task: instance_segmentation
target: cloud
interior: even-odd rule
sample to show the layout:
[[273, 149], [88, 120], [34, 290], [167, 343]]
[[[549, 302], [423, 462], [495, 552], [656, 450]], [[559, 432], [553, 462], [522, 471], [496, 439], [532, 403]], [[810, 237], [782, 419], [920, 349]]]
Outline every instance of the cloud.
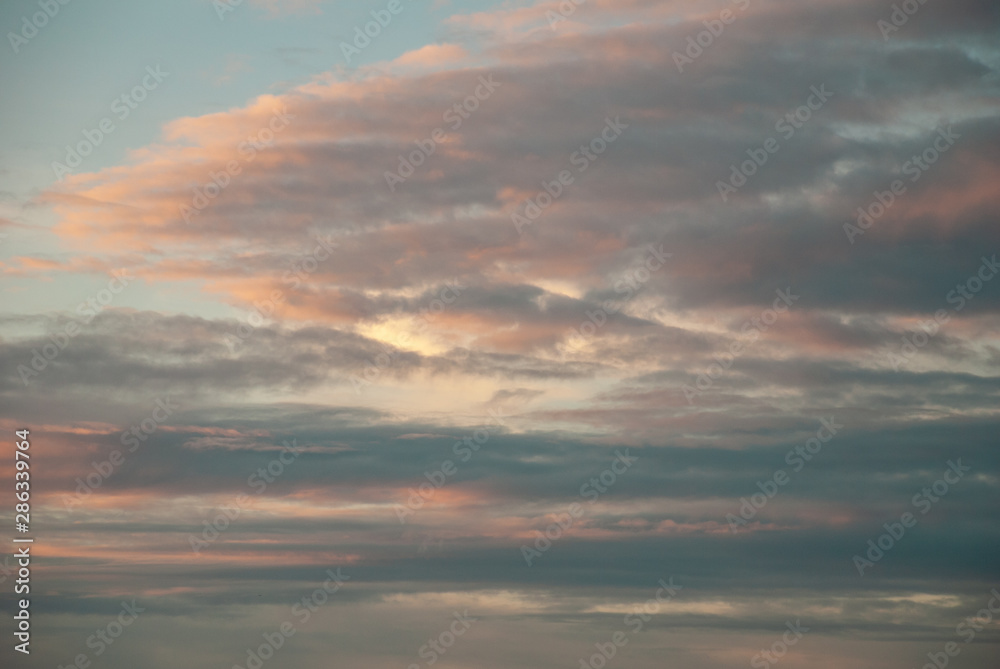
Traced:
[[[147, 667], [191, 656], [233, 663], [204, 629], [243, 649], [247, 630], [270, 629], [329, 566], [350, 566], [352, 582], [293, 653], [373, 667], [406, 665], [455, 607], [479, 609], [484, 623], [447, 659], [457, 666], [555, 666], [589, 652], [670, 574], [686, 588], [619, 660], [640, 669], [664, 663], [706, 668], [746, 662], [794, 616], [816, 622], [799, 660], [813, 666], [890, 667], [904, 652], [918, 658], [982, 605], [999, 539], [986, 510], [997, 489], [998, 294], [990, 280], [958, 309], [953, 296], [999, 248], [996, 8], [980, 0], [925, 6], [887, 41], [876, 26], [893, 8], [859, 1], [753, 2], [679, 72], [676, 55], [732, 2], [589, 0], [551, 27], [547, 15], [566, 3], [513, 4], [451, 16], [435, 43], [357, 70], [337, 70], [222, 112], [176, 119], [121, 164], [72, 176], [37, 198], [56, 214], [55, 236], [72, 256], [24, 252], [3, 261], [5, 276], [63, 280], [125, 266], [152, 288], [192, 282], [219, 307], [206, 317], [113, 305], [91, 321], [25, 386], [21, 370], [76, 317], [70, 314], [9, 314], [0, 321], [0, 421], [11, 430], [28, 423], [46, 437], [37, 462], [47, 481], [38, 498], [54, 579], [37, 601], [44, 623], [73, 619], [74, 630], [114, 611], [115, 599], [87, 593], [130, 591], [155, 599], [158, 625], [194, 642], [168, 653], [160, 635], [142, 632]], [[850, 562], [958, 457], [973, 468], [863, 580]], [[163, 397], [176, 397], [183, 407], [74, 511], [63, 504]], [[188, 541], [240, 493], [255, 501], [204, 555], [193, 555]], [[791, 481], [736, 534], [725, 519], [781, 469]], [[574, 502], [586, 512], [529, 568], [519, 554]], [[831, 416], [846, 427], [796, 472], [788, 458]], [[294, 439], [303, 451], [258, 497], [248, 481]], [[950, 316], [901, 368], [890, 359], [942, 308]], [[640, 464], [605, 485], [615, 450], [628, 448]], [[875, 202], [884, 209], [853, 239], [844, 230]], [[394, 509], [421, 492], [434, 489], [404, 525]], [[501, 410], [506, 424], [481, 442], [488, 409]], [[278, 3], [271, 11], [320, 10], [317, 3]], [[580, 491], [595, 481], [608, 489], [594, 504]], [[786, 311], [773, 311], [778, 291], [797, 296]], [[819, 87], [833, 93], [818, 109], [807, 106]], [[530, 199], [541, 212], [518, 231]], [[650, 248], [670, 256], [654, 268]], [[990, 666], [985, 649], [969, 666]], [[906, 186], [885, 204], [896, 179]]]

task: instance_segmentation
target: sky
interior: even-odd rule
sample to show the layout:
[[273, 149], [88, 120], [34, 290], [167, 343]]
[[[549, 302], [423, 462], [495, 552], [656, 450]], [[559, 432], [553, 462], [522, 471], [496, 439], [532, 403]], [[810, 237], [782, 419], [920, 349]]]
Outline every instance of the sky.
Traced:
[[[16, 530], [15, 494], [3, 492], [0, 573], [4, 667], [389, 669], [624, 668], [995, 669], [1000, 659], [1000, 442], [1000, 188], [1000, 5], [987, 0], [506, 0], [176, 0], [8, 0], [0, 10], [0, 393], [2, 489], [30, 492], [28, 532]], [[19, 588], [15, 538], [30, 538], [30, 584]], [[29, 642], [17, 637], [19, 611], [30, 611]]]

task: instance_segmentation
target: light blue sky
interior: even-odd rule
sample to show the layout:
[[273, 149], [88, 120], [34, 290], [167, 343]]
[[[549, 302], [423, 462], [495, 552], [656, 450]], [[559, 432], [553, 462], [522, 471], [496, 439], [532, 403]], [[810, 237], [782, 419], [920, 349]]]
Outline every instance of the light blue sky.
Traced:
[[[317, 2], [297, 9], [293, 2], [278, 5], [277, 11], [248, 0], [220, 18], [211, 0], [178, 0], [167, 3], [118, 0], [71, 0], [15, 54], [7, 34], [21, 31], [22, 18], [40, 11], [36, 1], [16, 0], [0, 6], [0, 90], [19, 93], [0, 106], [0, 216], [33, 228], [13, 230], [0, 246], [0, 261], [20, 254], [62, 260], [71, 253], [44, 230], [55, 222], [49, 209], [32, 204], [36, 196], [56, 182], [52, 162], [66, 160], [66, 145], [81, 142], [85, 130], [95, 130], [103, 118], [110, 118], [116, 127], [73, 173], [91, 172], [128, 162], [128, 152], [158, 141], [163, 125], [179, 117], [203, 115], [242, 106], [260, 94], [281, 92], [329, 71], [348, 77], [359, 67], [395, 58], [406, 52], [443, 39], [442, 19], [457, 12], [478, 11], [492, 5], [486, 0], [455, 3], [426, 0], [403, 1], [403, 11], [348, 65], [339, 43], [353, 40], [354, 28], [371, 20], [370, 12], [385, 9], [386, 1]], [[69, 309], [106, 282], [105, 276], [61, 276], [52, 283], [6, 277], [0, 313], [37, 313]], [[200, 295], [195, 285], [154, 288], [140, 284], [133, 285], [115, 305], [169, 310], [182, 289], [187, 312], [207, 315], [237, 314]], [[141, 82], [148, 66], [158, 66], [170, 75], [122, 121], [110, 109], [115, 100]]]

